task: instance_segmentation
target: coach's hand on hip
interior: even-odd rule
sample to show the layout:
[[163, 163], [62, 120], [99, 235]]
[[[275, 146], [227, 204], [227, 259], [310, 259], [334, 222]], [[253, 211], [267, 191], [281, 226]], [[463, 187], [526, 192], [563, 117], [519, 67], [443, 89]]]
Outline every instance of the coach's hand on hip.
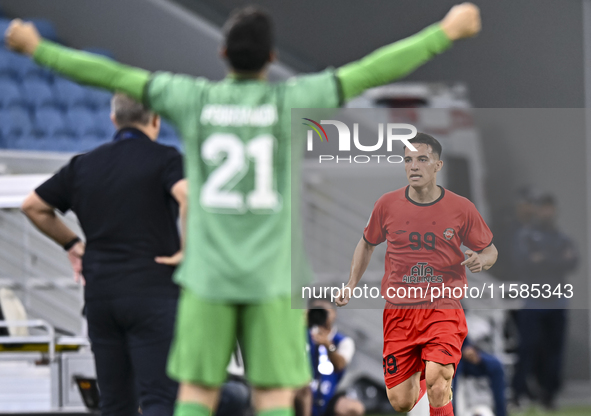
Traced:
[[82, 274], [82, 258], [85, 252], [85, 244], [81, 241], [79, 241], [71, 247], [67, 252], [69, 261], [70, 261], [74, 274], [74, 278], [77, 283], [81, 283], [85, 286], [85, 280]]
[[35, 26], [31, 23], [26, 23], [19, 19], [14, 19], [10, 24], [5, 33], [5, 42], [8, 48], [21, 54], [32, 55], [39, 44], [41, 40], [41, 37]]
[[471, 37], [480, 32], [481, 26], [480, 12], [478, 7], [471, 3], [466, 2], [452, 7], [441, 22], [441, 27], [450, 40], [454, 41], [459, 39]]
[[179, 265], [182, 261], [183, 257], [183, 252], [184, 251], [180, 250], [171, 256], [159, 256], [154, 259], [157, 263], [171, 266], [175, 266]]

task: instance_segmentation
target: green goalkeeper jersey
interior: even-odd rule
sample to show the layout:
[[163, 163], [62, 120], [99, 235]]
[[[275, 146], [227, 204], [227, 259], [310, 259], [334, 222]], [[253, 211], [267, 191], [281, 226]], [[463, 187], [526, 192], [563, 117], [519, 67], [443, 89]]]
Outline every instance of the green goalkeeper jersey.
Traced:
[[330, 108], [339, 106], [339, 95], [334, 71], [328, 71], [294, 78], [286, 82], [274, 83], [249, 79], [228, 78], [220, 82], [167, 73], [156, 73], [149, 82], [144, 99], [147, 105], [175, 124], [184, 142], [186, 174], [189, 182], [189, 210], [184, 261], [176, 274], [177, 282], [203, 297], [236, 302], [251, 302], [289, 293], [291, 288], [291, 220], [292, 210], [291, 177], [291, 108]]
[[[289, 293], [291, 286], [291, 271], [292, 253], [291, 216], [297, 201], [292, 201], [291, 186], [292, 172], [298, 174], [298, 168], [290, 165], [300, 159], [291, 156], [291, 132], [290, 121], [292, 108], [332, 108], [370, 88], [399, 79], [450, 47], [451, 43], [439, 24], [434, 24], [412, 36], [381, 48], [361, 59], [338, 68], [277, 83], [269, 83], [261, 80], [229, 78], [220, 82], [212, 82], [205, 79], [167, 73], [155, 73], [123, 65], [103, 57], [70, 49], [45, 40], [35, 49], [34, 58], [37, 63], [55, 70], [79, 83], [122, 92], [144, 103], [175, 124], [184, 142], [186, 174], [189, 180], [189, 210], [184, 260], [176, 275], [179, 283], [202, 297], [215, 300], [237, 302], [257, 302], [275, 296]], [[303, 144], [294, 143], [294, 148], [303, 151]], [[302, 242], [294, 235], [294, 245]]]

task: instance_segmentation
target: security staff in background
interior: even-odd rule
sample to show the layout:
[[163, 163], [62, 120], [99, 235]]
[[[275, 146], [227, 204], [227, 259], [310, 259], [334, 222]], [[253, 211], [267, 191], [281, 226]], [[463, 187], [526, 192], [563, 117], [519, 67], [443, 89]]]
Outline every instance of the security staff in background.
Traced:
[[[516, 409], [521, 407], [520, 399], [525, 395], [534, 396], [536, 392], [530, 391], [528, 380], [533, 377], [537, 379], [540, 390], [537, 395], [543, 407], [549, 410], [556, 410], [556, 399], [562, 383], [562, 371], [566, 336], [568, 299], [562, 296], [548, 296], [548, 300], [542, 296], [526, 298], [523, 310], [518, 311], [517, 318], [520, 341], [518, 349], [518, 360], [512, 381], [513, 393], [512, 404]], [[532, 223], [527, 227], [523, 227], [517, 235], [513, 252], [514, 262], [523, 282], [531, 285], [536, 283], [541, 290], [549, 286], [551, 291], [567, 283], [566, 276], [575, 270], [578, 262], [578, 252], [572, 240], [557, 227], [557, 204], [553, 195], [546, 194], [537, 198]]]
[[[173, 333], [179, 289], [172, 281], [172, 274], [182, 255], [177, 220], [185, 216], [187, 187], [183, 173], [182, 156], [176, 149], [156, 143], [160, 128], [160, 117], [125, 95], [117, 94], [112, 99], [111, 118], [118, 130], [113, 140], [87, 153], [73, 157], [67, 165], [28, 196], [22, 206], [22, 210], [38, 229], [66, 249], [77, 280], [81, 279], [85, 284], [84, 294], [89, 334], [94, 355], [101, 398], [101, 416], [126, 416], [137, 414], [139, 405], [144, 416], [172, 416], [178, 386], [166, 376], [165, 366]], [[54, 209], [64, 213], [71, 210], [76, 214], [86, 238], [86, 244], [59, 219]]]

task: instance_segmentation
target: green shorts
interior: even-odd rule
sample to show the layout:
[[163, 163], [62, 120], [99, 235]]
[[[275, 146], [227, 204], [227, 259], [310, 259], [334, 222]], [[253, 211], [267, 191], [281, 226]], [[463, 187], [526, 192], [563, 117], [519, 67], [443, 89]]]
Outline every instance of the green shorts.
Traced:
[[222, 386], [228, 376], [226, 370], [238, 339], [241, 349], [247, 378], [253, 386], [262, 388], [301, 387], [310, 381], [310, 363], [306, 350], [306, 334], [304, 310], [292, 309], [290, 296], [275, 298], [260, 303], [240, 304], [214, 302], [199, 297], [184, 288], [180, 298], [175, 333], [168, 362], [168, 375], [176, 381], [211, 387]]

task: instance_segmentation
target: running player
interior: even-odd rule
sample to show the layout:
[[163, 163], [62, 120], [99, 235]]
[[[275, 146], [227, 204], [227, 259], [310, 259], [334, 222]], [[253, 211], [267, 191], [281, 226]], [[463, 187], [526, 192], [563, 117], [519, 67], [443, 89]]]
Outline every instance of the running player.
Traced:
[[11, 49], [32, 56], [38, 64], [48, 67], [80, 83], [123, 92], [140, 101], [176, 125], [184, 141], [186, 175], [189, 182], [189, 208], [184, 261], [176, 274], [176, 280], [184, 289], [180, 300], [176, 334], [169, 361], [169, 375], [181, 382], [176, 416], [208, 415], [215, 406], [237, 335], [240, 340], [249, 380], [254, 387], [254, 403], [260, 415], [279, 416], [292, 414], [293, 388], [303, 386], [309, 379], [309, 365], [305, 351], [305, 328], [302, 311], [290, 308], [291, 270], [291, 165], [290, 130], [291, 108], [333, 108], [371, 88], [400, 78], [450, 47], [453, 40], [472, 36], [480, 30], [479, 9], [468, 2], [452, 8], [443, 20], [408, 38], [380, 49], [361, 60], [344, 66], [274, 84], [266, 82], [267, 67], [274, 57], [270, 17], [258, 9], [248, 8], [233, 14], [225, 27], [225, 42], [222, 52], [230, 67], [230, 76], [220, 82], [163, 72], [155, 73], [122, 65], [102, 57], [69, 49], [40, 38], [34, 26], [15, 20], [6, 31], [6, 42]]
[[[366, 269], [376, 245], [387, 240], [386, 268], [382, 283], [382, 295], [387, 299], [383, 317], [384, 346], [383, 351], [383, 365], [388, 397], [397, 412], [409, 412], [427, 390], [431, 416], [445, 416], [454, 415], [451, 400], [451, 382], [457, 365], [461, 358], [461, 346], [467, 334], [466, 320], [459, 300], [449, 296], [431, 302], [430, 294], [426, 295], [428, 287], [464, 287], [466, 280], [465, 265], [474, 273], [489, 269], [496, 261], [497, 251], [492, 242], [492, 234], [472, 202], [437, 185], [437, 174], [443, 166], [441, 145], [435, 138], [419, 132], [411, 141], [418, 151], [414, 153], [405, 147], [404, 163], [409, 186], [384, 195], [376, 202], [368, 223], [353, 255], [349, 281], [336, 303], [340, 306], [346, 305], [350, 299], [352, 289], [356, 287]], [[464, 254], [469, 257], [464, 260], [461, 244], [469, 248]], [[424, 290], [412, 291], [411, 287]]]

